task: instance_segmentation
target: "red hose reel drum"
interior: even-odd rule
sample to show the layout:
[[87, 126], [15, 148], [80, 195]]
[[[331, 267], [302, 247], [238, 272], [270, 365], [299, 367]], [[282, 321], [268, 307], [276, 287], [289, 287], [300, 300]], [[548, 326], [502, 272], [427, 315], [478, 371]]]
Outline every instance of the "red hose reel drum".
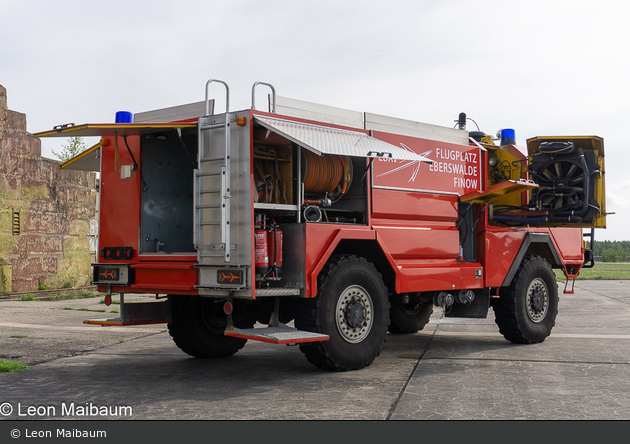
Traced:
[[320, 195], [328, 194], [331, 195], [338, 195], [334, 201], [341, 197], [347, 190], [352, 180], [352, 165], [349, 157], [333, 155], [327, 155], [319, 156], [307, 150], [302, 150], [303, 156], [303, 180], [305, 193]]

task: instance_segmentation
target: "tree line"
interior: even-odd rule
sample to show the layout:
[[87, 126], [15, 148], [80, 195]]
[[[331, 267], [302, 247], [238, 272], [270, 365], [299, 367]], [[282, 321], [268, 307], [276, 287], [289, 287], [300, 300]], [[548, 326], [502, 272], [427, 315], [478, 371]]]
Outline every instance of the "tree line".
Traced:
[[[601, 257], [600, 261], [607, 262], [627, 262], [630, 255], [630, 241], [599, 241], [595, 240], [593, 251], [595, 257]], [[590, 246], [590, 242], [586, 244]]]

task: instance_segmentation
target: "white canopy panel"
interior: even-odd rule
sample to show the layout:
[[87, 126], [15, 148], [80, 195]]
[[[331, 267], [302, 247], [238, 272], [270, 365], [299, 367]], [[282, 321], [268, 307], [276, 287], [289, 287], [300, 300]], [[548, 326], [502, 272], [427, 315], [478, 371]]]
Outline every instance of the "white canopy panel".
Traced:
[[269, 117], [254, 115], [255, 120], [266, 128], [285, 137], [290, 140], [319, 155], [327, 154], [360, 157], [379, 157], [403, 160], [420, 161], [428, 163], [432, 163], [431, 159], [380, 140], [361, 132], [339, 129]]

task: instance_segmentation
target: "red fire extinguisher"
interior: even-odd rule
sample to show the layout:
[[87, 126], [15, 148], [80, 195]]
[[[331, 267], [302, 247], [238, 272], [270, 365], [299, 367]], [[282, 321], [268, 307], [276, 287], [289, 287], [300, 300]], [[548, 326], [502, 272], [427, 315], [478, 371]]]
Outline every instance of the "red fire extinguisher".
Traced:
[[266, 274], [269, 270], [269, 259], [267, 239], [268, 235], [267, 230], [259, 228], [254, 230], [255, 238], [255, 269], [257, 274]]
[[256, 224], [258, 228], [254, 230], [255, 238], [255, 262], [256, 274], [262, 275], [264, 280], [277, 278], [282, 269], [283, 233], [275, 222], [266, 225], [263, 220]]
[[268, 243], [269, 252], [270, 264], [273, 268], [277, 278], [279, 273], [281, 273], [282, 268], [283, 252], [283, 233], [278, 226], [274, 224], [271, 229], [268, 233], [268, 238], [267, 245]]

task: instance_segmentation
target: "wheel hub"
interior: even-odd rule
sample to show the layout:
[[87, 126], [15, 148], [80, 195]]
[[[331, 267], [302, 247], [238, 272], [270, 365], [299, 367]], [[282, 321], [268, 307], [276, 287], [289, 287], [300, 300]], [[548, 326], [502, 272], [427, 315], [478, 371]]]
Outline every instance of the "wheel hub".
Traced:
[[547, 313], [549, 304], [549, 293], [545, 282], [539, 278], [535, 278], [530, 284], [527, 291], [527, 314], [531, 321], [538, 323], [544, 319]]
[[409, 315], [417, 315], [420, 311], [423, 306], [423, 302], [410, 302], [406, 304], [402, 304], [402, 307], [405, 313]]
[[539, 311], [543, 309], [544, 305], [544, 294], [541, 290], [536, 290], [532, 296], [531, 304], [534, 311]]
[[345, 310], [345, 317], [347, 322], [350, 327], [354, 328], [358, 328], [364, 323], [365, 319], [365, 310], [362, 304], [358, 301], [354, 301], [349, 303]]
[[372, 300], [368, 292], [364, 288], [354, 285], [345, 289], [339, 297], [336, 308], [336, 322], [337, 328], [343, 339], [350, 343], [358, 343], [364, 340], [368, 335], [371, 329], [373, 322], [373, 309]]

